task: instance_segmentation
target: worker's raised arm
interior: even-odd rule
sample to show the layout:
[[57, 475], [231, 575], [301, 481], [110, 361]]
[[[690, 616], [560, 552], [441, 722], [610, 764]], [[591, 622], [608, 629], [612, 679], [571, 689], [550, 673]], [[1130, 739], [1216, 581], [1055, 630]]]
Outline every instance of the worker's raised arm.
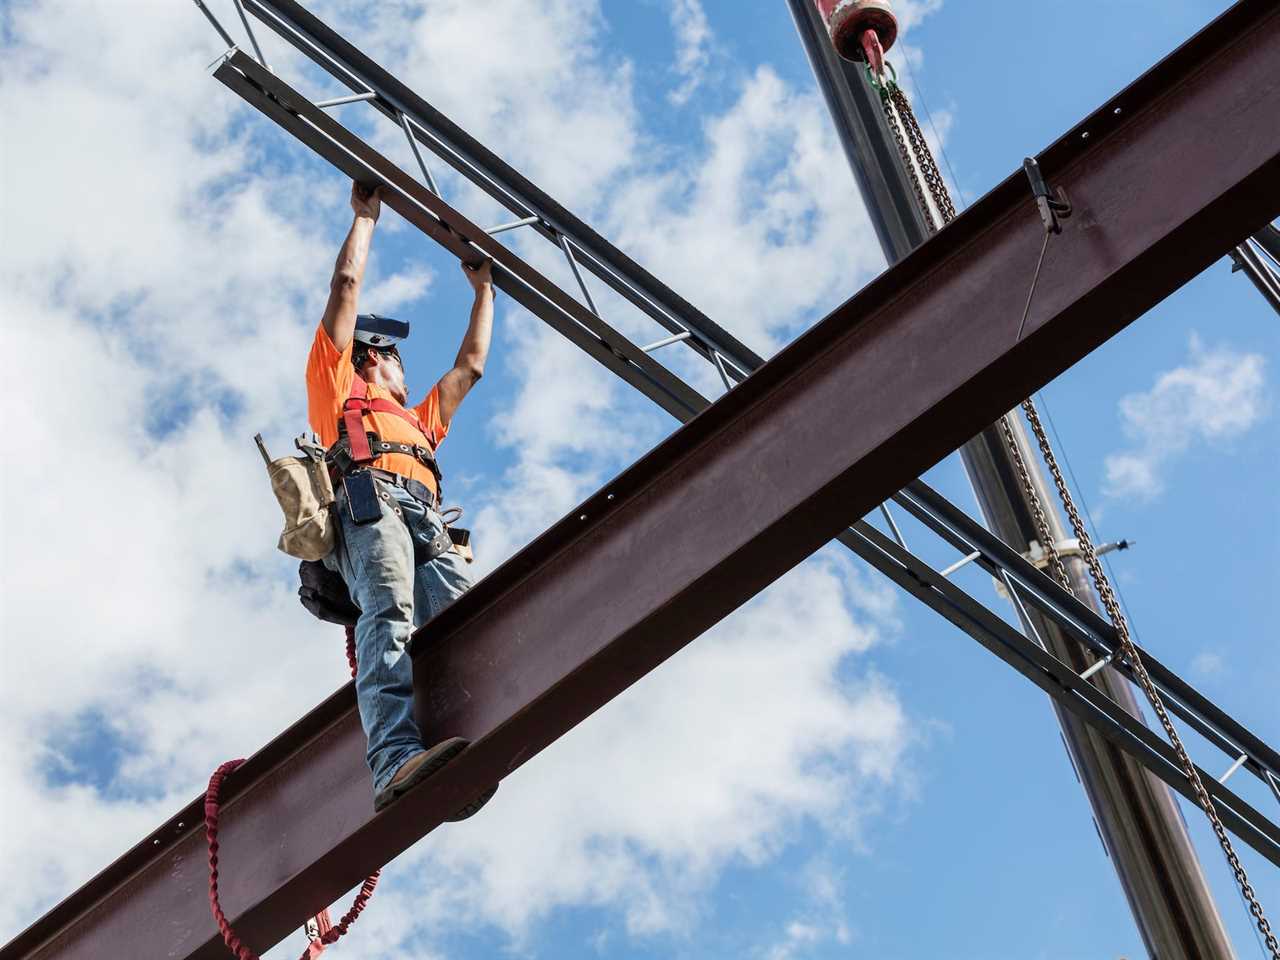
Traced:
[[354, 221], [337, 257], [328, 299], [321, 323], [338, 353], [344, 351], [353, 338], [357, 314], [357, 303], [375, 223], [380, 213], [380, 190], [368, 190], [360, 184], [353, 182], [350, 202], [354, 213]]
[[475, 293], [469, 325], [452, 369], [441, 378], [438, 384], [441, 421], [447, 426], [461, 401], [482, 376], [489, 351], [492, 330], [494, 295], [491, 273], [492, 263], [488, 259], [473, 269], [462, 263], [462, 269]]

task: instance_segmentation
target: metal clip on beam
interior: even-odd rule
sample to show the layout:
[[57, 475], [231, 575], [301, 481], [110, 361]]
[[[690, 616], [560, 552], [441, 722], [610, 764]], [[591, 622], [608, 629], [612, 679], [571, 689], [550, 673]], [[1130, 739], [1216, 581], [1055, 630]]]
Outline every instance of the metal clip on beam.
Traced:
[[1051, 192], [1034, 157], [1026, 157], [1024, 161], [1023, 168], [1030, 182], [1032, 192], [1045, 227], [1045, 237], [1033, 277], [1026, 304], [1015, 342], [1020, 342], [1028, 320], [1034, 295], [1044, 261], [1050, 237], [1062, 233], [1061, 220], [1071, 217], [1072, 209], [1064, 191]]
[[1050, 190], [1035, 159], [1027, 156], [1024, 160], [1023, 168], [1031, 184], [1031, 188], [1047, 232], [1053, 234], [1060, 234], [1062, 230], [1060, 220], [1070, 218], [1073, 209], [1067, 199], [1065, 192], [1059, 189], [1056, 197]]

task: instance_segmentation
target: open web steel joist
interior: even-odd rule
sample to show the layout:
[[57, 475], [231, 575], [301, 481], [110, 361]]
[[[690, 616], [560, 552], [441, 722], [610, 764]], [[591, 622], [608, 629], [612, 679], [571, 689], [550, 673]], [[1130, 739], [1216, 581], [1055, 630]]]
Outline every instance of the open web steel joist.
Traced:
[[[1046, 176], [1072, 196], [1081, 230], [1056, 239], [1024, 339], [1012, 342], [1042, 228], [1018, 173], [894, 269], [887, 272], [488, 577], [430, 625], [416, 664], [422, 728], [470, 736], [474, 747], [425, 786], [375, 818], [352, 689], [345, 687], [250, 759], [225, 785], [222, 900], [251, 944], [262, 950], [432, 829], [461, 802], [510, 772], [835, 535], [997, 653], [1171, 784], [1185, 791], [1166, 744], [1079, 677], [896, 542], [863, 522], [846, 527], [996, 417], [1098, 345], [1278, 213], [1280, 82], [1271, 68], [1280, 53], [1280, 11], [1244, 2], [1040, 156]], [[388, 204], [460, 256], [491, 253], [503, 288], [550, 323], [549, 314], [601, 361], [685, 420], [706, 403], [667, 371], [567, 296], [245, 54], [237, 51], [218, 67], [218, 78], [350, 175], [388, 184]], [[218, 957], [224, 951], [208, 912], [199, 802], [188, 807], [1, 951], [2, 957]], [[922, 485], [909, 484], [897, 500], [967, 556], [1003, 578], [1016, 600], [1056, 610], [1094, 650], [1109, 651], [1114, 635], [1034, 569], [949, 510]], [[1159, 679], [1215, 744], [1244, 754], [1243, 767], [1266, 779], [1277, 774], [1275, 754], [1166, 670]], [[1225, 786], [1215, 785], [1213, 796], [1231, 830], [1279, 864], [1280, 829]], [[1180, 174], [1192, 165], [1204, 174], [1187, 183]]]

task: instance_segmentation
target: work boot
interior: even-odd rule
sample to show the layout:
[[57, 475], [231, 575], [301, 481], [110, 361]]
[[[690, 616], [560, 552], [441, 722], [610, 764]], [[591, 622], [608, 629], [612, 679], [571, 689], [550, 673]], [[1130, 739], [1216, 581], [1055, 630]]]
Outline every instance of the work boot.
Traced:
[[[455, 736], [412, 756], [402, 764], [386, 787], [375, 794], [374, 803], [375, 812], [381, 811], [436, 772], [461, 753], [469, 744], [469, 740]], [[463, 820], [477, 813], [496, 792], [496, 784], [446, 819], [451, 822]]]
[[446, 822], [458, 822], [469, 818], [481, 810], [495, 794], [499, 787], [495, 784], [452, 815], [446, 818]]
[[412, 756], [401, 765], [389, 783], [375, 794], [374, 803], [375, 812], [380, 811], [425, 780], [468, 747], [469, 741], [460, 737], [453, 737]]

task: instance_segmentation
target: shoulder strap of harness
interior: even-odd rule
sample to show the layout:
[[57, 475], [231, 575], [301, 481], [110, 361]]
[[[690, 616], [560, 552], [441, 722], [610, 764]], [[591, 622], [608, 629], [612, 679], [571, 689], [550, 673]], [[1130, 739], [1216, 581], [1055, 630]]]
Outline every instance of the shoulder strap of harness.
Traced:
[[378, 412], [392, 414], [407, 422], [423, 436], [429, 449], [434, 453], [435, 445], [433, 438], [424, 431], [418, 419], [398, 404], [382, 398], [369, 399], [366, 381], [357, 374], [353, 379], [351, 391], [344, 404], [340, 424], [340, 433], [344, 433], [348, 439], [353, 462], [360, 464], [372, 462], [375, 458], [363, 425], [364, 412]]
[[357, 463], [366, 463], [374, 460], [363, 425], [363, 412], [368, 406], [366, 382], [357, 374], [353, 379], [351, 391], [343, 406], [342, 421], [348, 441], [353, 461]]

